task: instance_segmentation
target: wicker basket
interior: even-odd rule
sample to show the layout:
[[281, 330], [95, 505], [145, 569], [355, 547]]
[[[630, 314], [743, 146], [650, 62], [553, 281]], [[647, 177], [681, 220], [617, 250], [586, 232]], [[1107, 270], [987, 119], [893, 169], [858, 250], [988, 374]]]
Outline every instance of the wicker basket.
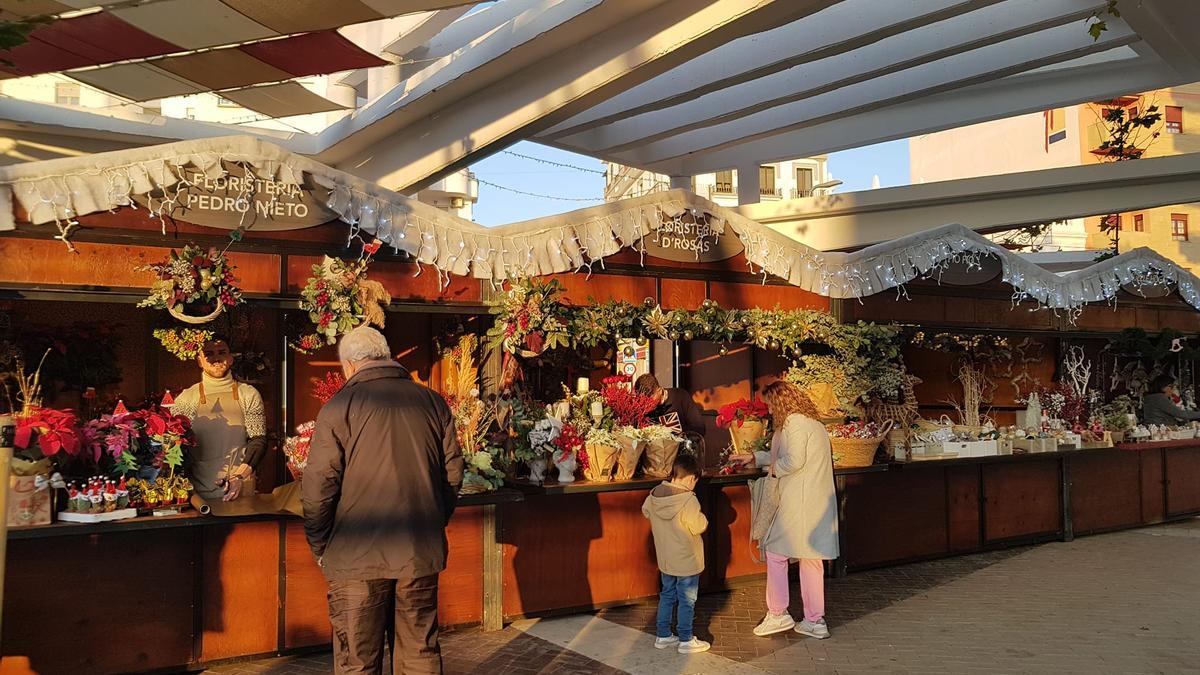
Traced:
[[867, 439], [830, 437], [833, 454], [840, 456], [840, 460], [835, 462], [835, 467], [842, 468], [862, 467], [871, 466], [874, 462], [875, 454], [879, 447], [886, 439], [891, 429], [891, 422], [887, 422], [881, 435], [877, 437]]

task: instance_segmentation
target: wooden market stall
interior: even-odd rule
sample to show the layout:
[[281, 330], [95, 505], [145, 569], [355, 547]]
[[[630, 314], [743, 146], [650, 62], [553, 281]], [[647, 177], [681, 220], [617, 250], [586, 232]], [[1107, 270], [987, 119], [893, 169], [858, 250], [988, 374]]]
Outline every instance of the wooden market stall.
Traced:
[[[443, 365], [437, 343], [446, 335], [487, 330], [487, 305], [497, 283], [521, 270], [560, 281], [567, 304], [618, 301], [693, 312], [709, 300], [727, 309], [780, 308], [824, 311], [843, 322], [897, 323], [926, 329], [1018, 336], [1042, 343], [1043, 357], [1027, 365], [1036, 375], [1051, 378], [1063, 342], [1098, 344], [1128, 325], [1200, 333], [1200, 314], [1176, 296], [1148, 299], [1122, 293], [1116, 306], [1085, 307], [1072, 324], [1062, 312], [1012, 305], [1014, 287], [1049, 295], [1015, 279], [954, 287], [899, 274], [820, 274], [810, 264], [854, 263], [842, 253], [779, 261], [790, 240], [685, 192], [664, 193], [519, 226], [516, 234], [477, 230], [304, 159], [238, 145], [220, 157], [239, 166], [288, 165], [302, 177], [310, 216], [247, 228], [239, 217], [195, 211], [162, 220], [151, 201], [105, 211], [123, 196], [92, 185], [93, 206], [67, 214], [51, 195], [33, 199], [15, 175], [15, 229], [0, 236], [0, 313], [8, 329], [82, 335], [69, 345], [103, 342], [118, 367], [90, 400], [81, 388], [61, 387], [54, 405], [75, 408], [108, 406], [119, 395], [129, 402], [184, 388], [196, 377], [192, 366], [164, 352], [151, 337], [162, 313], [137, 307], [150, 280], [135, 269], [188, 242], [228, 248], [248, 302], [227, 325], [235, 340], [267, 367], [256, 383], [268, 405], [268, 427], [276, 441], [317, 413], [306, 383], [337, 367], [332, 347], [299, 354], [287, 345], [312, 327], [297, 302], [312, 268], [326, 255], [355, 258], [362, 243], [347, 244], [347, 231], [374, 234], [397, 248], [378, 252], [369, 271], [391, 294], [385, 331], [399, 359], [419, 380], [440, 388]], [[177, 668], [329, 645], [324, 581], [309, 552], [299, 518], [269, 514], [222, 518], [189, 514], [88, 525], [62, 523], [9, 529], [1, 651], [30, 656], [38, 672], [127, 672]], [[1048, 453], [900, 462], [837, 470], [843, 554], [832, 573], [1155, 523], [1200, 513], [1200, 439]], [[478, 624], [494, 629], [509, 620], [641, 601], [656, 594], [658, 581], [649, 528], [639, 509], [653, 479], [537, 485], [521, 480], [494, 492], [463, 497], [449, 528], [450, 562], [441, 582], [440, 619], [446, 625]], [[689, 391], [706, 413], [706, 466], [715, 470], [728, 435], [714, 425], [717, 408], [752, 395], [790, 366], [777, 349], [679, 338], [651, 344], [655, 373]], [[712, 591], [759, 579], [766, 569], [750, 557], [748, 477], [711, 474], [699, 489], [709, 520], [703, 588]], [[905, 349], [905, 360], [922, 382], [915, 390], [927, 417], [949, 411], [938, 405], [956, 385], [945, 355]], [[277, 451], [260, 469], [260, 492], [289, 480]], [[174, 146], [139, 157], [187, 156], [192, 164], [219, 165], [218, 158], [189, 154]], [[1021, 405], [999, 394], [992, 406], [1002, 425]], [[600, 378], [614, 366], [609, 361], [562, 376]], [[386, 220], [365, 194], [404, 207]], [[946, 230], [941, 241], [983, 247], [958, 230]], [[193, 178], [189, 190], [229, 191]], [[1163, 265], [1181, 287], [1195, 280]], [[907, 298], [883, 291], [907, 280]], [[713, 251], [696, 258], [700, 243]]]

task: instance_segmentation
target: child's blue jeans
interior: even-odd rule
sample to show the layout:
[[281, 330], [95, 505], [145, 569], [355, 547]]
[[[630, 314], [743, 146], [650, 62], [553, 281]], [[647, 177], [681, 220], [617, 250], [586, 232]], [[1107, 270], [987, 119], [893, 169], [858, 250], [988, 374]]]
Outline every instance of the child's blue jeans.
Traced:
[[694, 608], [698, 597], [699, 575], [684, 577], [678, 577], [662, 573], [661, 578], [662, 588], [660, 594], [657, 616], [657, 637], [668, 637], [672, 635], [671, 626], [677, 604], [677, 634], [680, 641], [685, 642], [693, 639]]

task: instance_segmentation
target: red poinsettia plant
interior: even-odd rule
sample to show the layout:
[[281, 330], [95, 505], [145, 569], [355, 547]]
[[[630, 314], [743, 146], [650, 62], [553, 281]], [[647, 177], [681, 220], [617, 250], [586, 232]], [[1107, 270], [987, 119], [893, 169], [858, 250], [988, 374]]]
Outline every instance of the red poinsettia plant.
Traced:
[[15, 447], [20, 450], [30, 450], [35, 443], [41, 454], [46, 457], [51, 457], [63, 452], [73, 457], [81, 453], [82, 445], [78, 419], [72, 411], [47, 408], [32, 408], [17, 418], [14, 440]]
[[645, 395], [635, 392], [630, 385], [631, 379], [627, 376], [618, 375], [610, 377], [604, 379], [601, 394], [607, 407], [611, 410], [613, 418], [617, 426], [625, 426], [639, 428], [646, 426], [648, 422], [647, 417], [659, 404], [653, 396]]
[[766, 403], [759, 399], [748, 400], [742, 399], [719, 408], [716, 425], [721, 428], [729, 428], [735, 424], [740, 428], [748, 421], [765, 421], [769, 416], [769, 411]]
[[567, 423], [562, 426], [560, 435], [551, 442], [560, 453], [552, 459], [557, 462], [564, 461], [574, 452], [580, 469], [586, 471], [589, 466], [589, 458], [586, 449], [586, 440], [571, 423]]

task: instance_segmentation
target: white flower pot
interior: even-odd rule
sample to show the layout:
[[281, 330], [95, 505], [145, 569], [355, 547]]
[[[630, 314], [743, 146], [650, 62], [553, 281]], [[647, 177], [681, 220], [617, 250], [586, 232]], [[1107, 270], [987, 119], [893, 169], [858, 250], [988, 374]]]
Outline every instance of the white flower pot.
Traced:
[[527, 461], [526, 463], [530, 470], [530, 480], [539, 484], [544, 482], [546, 471], [548, 467], [548, 461], [544, 457]]
[[575, 455], [572, 453], [562, 460], [555, 461], [555, 465], [558, 469], [559, 473], [558, 478], [558, 483], [570, 483], [575, 481], [575, 474], [578, 464]]

